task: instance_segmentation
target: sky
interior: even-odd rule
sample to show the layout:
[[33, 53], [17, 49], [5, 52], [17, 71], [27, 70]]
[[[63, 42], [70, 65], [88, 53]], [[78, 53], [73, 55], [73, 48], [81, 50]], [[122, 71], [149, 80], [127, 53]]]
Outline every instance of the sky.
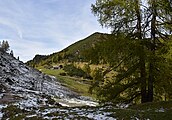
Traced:
[[10, 49], [13, 50], [15, 58], [19, 56], [20, 60], [25, 62], [32, 59], [36, 54], [47, 55], [52, 53], [57, 52], [65, 48], [71, 44], [88, 36], [95, 32], [109, 33], [109, 30], [102, 28], [98, 22], [96, 17], [91, 13], [91, 4], [94, 4], [96, 0], [0, 0], [0, 41], [4, 40], [8, 40], [10, 45]]

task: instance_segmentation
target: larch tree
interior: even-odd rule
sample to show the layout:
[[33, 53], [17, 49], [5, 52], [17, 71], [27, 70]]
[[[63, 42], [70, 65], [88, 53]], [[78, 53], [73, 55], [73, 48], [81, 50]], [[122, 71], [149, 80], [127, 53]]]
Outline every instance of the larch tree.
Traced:
[[[124, 55], [125, 58], [118, 57], [121, 59], [119, 63], [124, 67], [128, 69], [123, 73], [121, 77], [120, 72], [116, 77], [120, 76], [120, 80], [125, 79], [129, 79], [129, 77], [133, 77], [136, 71], [140, 73], [134, 77], [140, 85], [139, 90], [140, 88], [141, 101], [142, 103], [147, 102], [153, 102], [154, 87], [154, 83], [157, 78], [156, 76], [160, 71], [157, 65], [157, 62], [160, 61], [157, 54], [159, 50], [163, 48], [165, 44], [172, 32], [172, 4], [171, 0], [148, 0], [144, 1], [138, 0], [97, 0], [95, 4], [91, 6], [93, 14], [98, 17], [98, 20], [103, 27], [111, 28], [113, 35], [117, 36], [122, 33], [125, 39], [134, 43], [135, 50], [132, 51], [130, 49], [125, 49], [131, 52], [131, 53], [127, 55], [134, 55], [131, 57]], [[129, 84], [122, 88], [124, 89], [117, 90], [119, 95], [123, 91], [132, 86], [134, 84]], [[124, 64], [126, 60], [131, 62], [130, 67]], [[138, 59], [134, 62], [132, 62], [136, 57]], [[115, 98], [118, 95], [111, 95]], [[128, 41], [126, 44], [130, 44]], [[129, 57], [131, 59], [125, 59]], [[127, 46], [129, 45], [124, 45]], [[126, 48], [121, 48], [124, 49]], [[138, 65], [137, 63], [138, 60]]]
[[151, 102], [153, 101], [154, 88], [154, 84], [156, 77], [157, 68], [156, 63], [157, 59], [156, 55], [156, 51], [163, 46], [165, 41], [168, 41], [170, 36], [171, 36], [172, 24], [172, 1], [170, 0], [148, 0], [148, 7], [147, 11], [149, 11], [148, 14], [147, 21], [145, 21], [148, 25], [147, 33], [150, 35], [150, 45], [149, 49], [151, 54], [152, 59], [150, 59], [149, 66], [149, 70], [148, 87], [148, 101]]

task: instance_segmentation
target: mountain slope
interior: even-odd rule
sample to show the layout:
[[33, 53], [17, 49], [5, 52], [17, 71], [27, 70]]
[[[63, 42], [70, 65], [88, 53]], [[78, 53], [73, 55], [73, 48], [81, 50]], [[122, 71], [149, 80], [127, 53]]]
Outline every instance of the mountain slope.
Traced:
[[[109, 116], [110, 112], [103, 112], [107, 114], [101, 114], [104, 109], [108, 109], [110, 108], [103, 108], [97, 111], [98, 107], [95, 107], [93, 112], [93, 107], [88, 107], [78, 108], [80, 107], [71, 108], [74, 106], [86, 106], [84, 105], [94, 106], [98, 104], [89, 100], [90, 99], [76, 94], [60, 84], [53, 76], [49, 76], [42, 73], [34, 69], [29, 67], [22, 62], [9, 55], [10, 54], [0, 52], [0, 119], [15, 119], [19, 120], [26, 119], [32, 119], [36, 120], [41, 119], [77, 119], [75, 118], [82, 119], [93, 119], [97, 120], [106, 118], [109, 119], [114, 119]], [[87, 114], [87, 116], [84, 115]]]
[[63, 50], [62, 51], [62, 52], [66, 52], [68, 54], [78, 54], [75, 52], [83, 51], [91, 47], [92, 47], [99, 42], [106, 40], [108, 38], [109, 34], [101, 33], [96, 32], [82, 40], [79, 41], [69, 46]]
[[44, 103], [46, 102], [45, 101], [49, 102], [46, 97], [50, 98], [63, 99], [62, 101], [66, 100], [75, 99], [79, 101], [81, 101], [85, 98], [70, 90], [62, 85], [56, 78], [52, 76], [46, 75], [35, 69], [29, 67], [24, 64], [23, 62], [19, 61], [13, 57], [6, 53], [2, 53], [0, 52], [0, 100], [0, 104], [9, 103], [14, 102], [14, 103], [26, 106], [27, 106], [29, 102], [29, 106], [33, 106], [48, 105]]
[[[17, 91], [20, 89], [33, 90], [42, 92], [47, 94], [59, 96], [57, 97], [63, 97], [65, 91], [65, 94], [67, 96], [72, 94], [68, 92], [68, 89], [62, 87], [60, 83], [53, 77], [51, 76], [45, 75], [38, 71], [27, 66], [23, 63], [22, 62], [15, 59], [11, 56], [5, 53], [0, 53], [0, 75], [1, 81], [0, 81], [2, 85], [7, 87], [10, 90]], [[60, 86], [62, 90], [58, 89]], [[64, 91], [62, 91], [63, 89]]]
[[[49, 76], [42, 73], [34, 69], [27, 66], [22, 62], [9, 55], [10, 54], [0, 52], [0, 119], [15, 119], [19, 120], [24, 119], [35, 119], [33, 120], [42, 119], [54, 119], [49, 115], [54, 112], [52, 111], [59, 113], [56, 117], [56, 118], [65, 119], [63, 118], [69, 114], [70, 113], [64, 114], [64, 111], [69, 112], [71, 108], [62, 107], [65, 106], [75, 106], [80, 105], [78, 106], [87, 105], [96, 105], [96, 103], [91, 101], [88, 101], [88, 98], [82, 97], [71, 91], [67, 88], [61, 85], [53, 76]], [[82, 117], [81, 112], [83, 112], [78, 109], [74, 110], [74, 111], [78, 112], [78, 117], [79, 115]], [[69, 117], [68, 115], [68, 118], [77, 116], [72, 115], [72, 110]], [[92, 114], [91, 111], [90, 114]]]
[[100, 33], [97, 32], [89, 36], [84, 39], [77, 42], [71, 45], [59, 52], [57, 52], [47, 56], [36, 55], [33, 59], [33, 60], [28, 61], [27, 64], [28, 65], [30, 66], [49, 65], [53, 63], [58, 63], [60, 61], [65, 61], [65, 60], [70, 62], [85, 61], [89, 61], [85, 59], [84, 52], [89, 50], [90, 48], [94, 48], [95, 45], [103, 41], [104, 41], [108, 40], [111, 35], [110, 34]]

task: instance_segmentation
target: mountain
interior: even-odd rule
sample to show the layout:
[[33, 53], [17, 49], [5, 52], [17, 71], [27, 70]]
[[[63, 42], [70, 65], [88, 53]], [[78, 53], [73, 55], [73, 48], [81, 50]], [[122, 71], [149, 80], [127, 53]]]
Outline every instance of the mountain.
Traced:
[[30, 66], [48, 65], [49, 65], [53, 63], [58, 63], [60, 61], [66, 61], [73, 62], [80, 61], [84, 62], [85, 61], [89, 61], [89, 60], [85, 58], [85, 52], [86, 52], [90, 49], [95, 47], [95, 45], [102, 42], [103, 41], [109, 40], [109, 37], [111, 37], [111, 34], [101, 33], [96, 32], [89, 36], [84, 39], [80, 40], [77, 42], [71, 45], [59, 52], [54, 53], [50, 55], [45, 56], [43, 55], [36, 55], [33, 59], [33, 60], [28, 61], [26, 64]]

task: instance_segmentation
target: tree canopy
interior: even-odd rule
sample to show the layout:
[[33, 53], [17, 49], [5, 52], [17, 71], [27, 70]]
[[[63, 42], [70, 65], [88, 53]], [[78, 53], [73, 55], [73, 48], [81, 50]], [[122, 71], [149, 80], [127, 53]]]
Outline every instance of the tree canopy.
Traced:
[[162, 100], [163, 94], [165, 94], [165, 97], [169, 99], [171, 98], [171, 89], [166, 89], [172, 83], [171, 70], [171, 58], [167, 57], [172, 55], [170, 53], [171, 49], [172, 19], [172, 2], [169, 0], [147, 0], [143, 1], [139, 0], [97, 0], [95, 4], [92, 5], [92, 11], [94, 15], [98, 17], [98, 20], [102, 26], [106, 27], [111, 29], [114, 36], [113, 41], [119, 41], [114, 44], [114, 48], [115, 54], [109, 53], [111, 56], [110, 58], [106, 57], [106, 61], [114, 61], [112, 66], [112, 70], [116, 71], [116, 76], [114, 76], [114, 80], [110, 80], [110, 82], [105, 82], [108, 80], [100, 80], [98, 86], [98, 96], [100, 96], [101, 100], [112, 100], [114, 101], [119, 99], [121, 100], [132, 101], [141, 98], [141, 102], [151, 102], [154, 100]]

